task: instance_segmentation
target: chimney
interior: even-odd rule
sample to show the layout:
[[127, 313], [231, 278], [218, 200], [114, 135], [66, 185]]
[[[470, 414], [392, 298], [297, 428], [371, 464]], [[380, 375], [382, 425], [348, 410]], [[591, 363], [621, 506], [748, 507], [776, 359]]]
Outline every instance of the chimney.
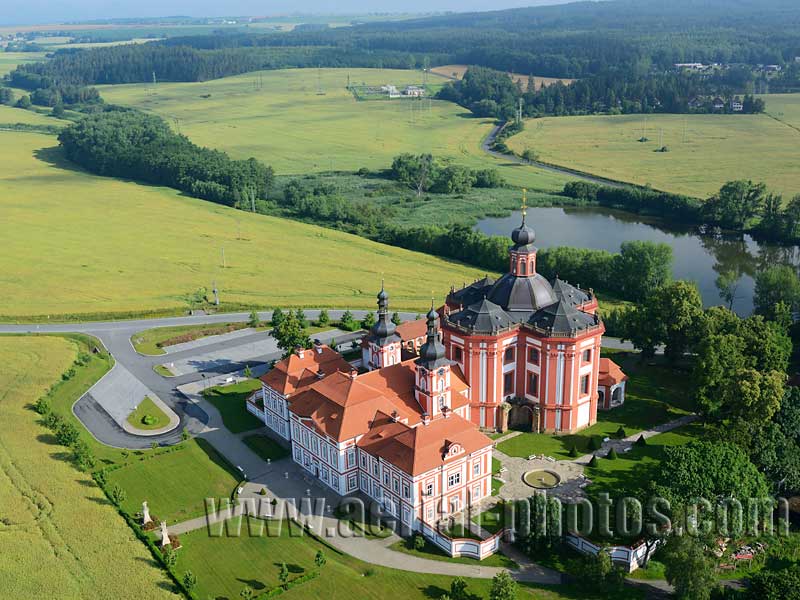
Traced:
[[315, 349], [318, 354], [322, 354], [322, 344], [320, 340], [319, 339], [315, 339], [313, 343]]
[[423, 425], [427, 426], [430, 422], [431, 421], [430, 416], [427, 412], [423, 412], [422, 415], [422, 419]]
[[316, 375], [317, 379], [320, 380], [324, 378], [325, 376], [325, 374], [322, 369], [321, 366], [319, 366]]
[[442, 411], [443, 416], [445, 419], [449, 418], [450, 412], [449, 408], [446, 406], [444, 407], [443, 407], [441, 413]]
[[295, 353], [300, 359], [304, 359], [305, 349], [301, 347], [296, 347], [295, 349]]
[[392, 422], [398, 422], [399, 418], [399, 414], [397, 410], [394, 410], [391, 415]]
[[349, 374], [351, 379], [351, 380], [355, 380], [358, 374], [358, 372], [356, 369], [352, 369]]

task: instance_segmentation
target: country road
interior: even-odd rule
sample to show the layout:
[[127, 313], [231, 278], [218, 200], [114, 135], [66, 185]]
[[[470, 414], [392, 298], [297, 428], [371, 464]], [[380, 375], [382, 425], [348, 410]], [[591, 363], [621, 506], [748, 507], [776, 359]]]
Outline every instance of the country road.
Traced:
[[491, 147], [503, 126], [502, 124], [494, 127], [481, 144], [481, 149], [486, 153], [496, 158], [509, 161], [514, 163], [533, 166], [546, 171], [552, 172], [604, 186], [617, 187], [623, 187], [628, 184], [608, 179], [599, 176], [595, 176], [565, 167], [558, 166], [540, 162], [527, 160], [515, 155], [501, 153], [491, 149]]

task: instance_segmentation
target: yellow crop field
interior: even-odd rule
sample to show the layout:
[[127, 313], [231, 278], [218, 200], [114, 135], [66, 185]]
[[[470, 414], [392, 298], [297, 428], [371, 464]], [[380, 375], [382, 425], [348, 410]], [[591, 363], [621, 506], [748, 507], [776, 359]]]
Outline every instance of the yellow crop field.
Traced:
[[[510, 139], [508, 145], [518, 153], [532, 148], [543, 161], [614, 179], [704, 198], [714, 193], [727, 181], [743, 178], [766, 182], [774, 191], [790, 196], [800, 193], [800, 130], [794, 127], [800, 127], [800, 94], [782, 97], [770, 96], [766, 97], [768, 111], [780, 110], [789, 116], [785, 123], [768, 115], [649, 115], [646, 120], [642, 115], [561, 117], [528, 120], [524, 131]], [[662, 139], [669, 152], [656, 152]], [[649, 141], [642, 143], [643, 134]]]
[[[421, 83], [423, 74], [417, 71], [380, 69], [291, 69], [259, 72], [198, 83], [169, 83], [98, 86], [107, 102], [135, 107], [158, 114], [197, 144], [226, 151], [234, 158], [254, 157], [274, 167], [277, 173], [288, 174], [336, 170], [379, 169], [388, 167], [395, 155], [404, 152], [428, 152], [474, 168], [496, 167], [512, 184], [548, 191], [560, 190], [565, 180], [562, 176], [488, 156], [480, 148], [481, 140], [492, 130], [493, 120], [474, 118], [466, 109], [449, 102], [433, 100], [381, 100], [357, 101], [346, 88], [349, 76], [351, 84], [377, 86], [391, 83], [400, 89], [407, 84]], [[445, 78], [431, 77], [429, 84], [444, 83]]]
[[153, 563], [148, 551], [136, 538], [88, 475], [79, 473], [62, 456], [66, 449], [56, 445], [53, 436], [37, 422], [38, 416], [29, 408], [71, 364], [77, 353], [73, 342], [58, 337], [0, 337], [0, 360], [3, 366], [0, 376], [0, 489], [2, 556], [0, 563], [0, 598], [133, 598], [152, 599], [173, 597], [168, 580]]
[[429, 256], [371, 242], [360, 237], [292, 221], [243, 212], [184, 196], [174, 190], [89, 175], [73, 168], [61, 155], [54, 137], [40, 134], [0, 131], [0, 239], [4, 240], [0, 260], [0, 284], [5, 302], [0, 312], [5, 318], [44, 315], [119, 313], [186, 307], [185, 296], [216, 281], [223, 301], [265, 306], [278, 305], [345, 307], [372, 307], [381, 278], [385, 278], [394, 307], [418, 310], [428, 305], [432, 293], [441, 298], [451, 284], [482, 275], [478, 270]]

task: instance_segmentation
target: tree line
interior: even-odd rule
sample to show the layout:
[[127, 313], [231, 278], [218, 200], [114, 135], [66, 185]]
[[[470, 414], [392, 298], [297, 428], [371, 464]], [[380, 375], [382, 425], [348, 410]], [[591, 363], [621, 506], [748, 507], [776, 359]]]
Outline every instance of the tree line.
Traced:
[[618, 208], [638, 214], [650, 215], [681, 223], [741, 232], [749, 232], [760, 238], [781, 242], [795, 243], [800, 241], [800, 193], [786, 203], [780, 194], [771, 193], [765, 184], [746, 180], [738, 180], [725, 183], [718, 192], [705, 201], [683, 195], [630, 186], [611, 187], [580, 181], [568, 182], [562, 191], [566, 196], [612, 208]]
[[[438, 93], [438, 97], [460, 104], [480, 117], [493, 117], [505, 120], [514, 119], [521, 100], [524, 117], [581, 115], [601, 113], [620, 114], [653, 113], [705, 113], [714, 111], [715, 98], [719, 96], [725, 100], [723, 110], [730, 110], [730, 101], [741, 87], [735, 86], [723, 79], [710, 78], [692, 73], [661, 71], [656, 72], [648, 71], [640, 72], [627, 68], [615, 66], [605, 71], [568, 84], [557, 82], [537, 90], [532, 76], [525, 90], [505, 73], [484, 67], [469, 67], [462, 80], [449, 83]], [[742, 113], [748, 114], [764, 112], [765, 101], [745, 93]]]
[[126, 178], [172, 187], [197, 197], [221, 204], [243, 208], [251, 208], [256, 200], [264, 199], [273, 179], [273, 170], [254, 159], [232, 160], [223, 152], [197, 146], [183, 136], [172, 131], [160, 117], [135, 111], [113, 110], [89, 116], [63, 130], [58, 139], [68, 159], [96, 174]]

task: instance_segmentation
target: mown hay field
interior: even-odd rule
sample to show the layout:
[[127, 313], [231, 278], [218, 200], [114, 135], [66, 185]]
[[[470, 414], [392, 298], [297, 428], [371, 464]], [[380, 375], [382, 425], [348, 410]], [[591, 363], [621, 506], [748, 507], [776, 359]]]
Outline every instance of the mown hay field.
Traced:
[[[147, 83], [98, 87], [107, 102], [135, 107], [158, 114], [197, 144], [224, 150], [236, 158], [254, 157], [274, 167], [277, 173], [290, 174], [338, 170], [353, 171], [363, 167], [374, 169], [387, 168], [395, 155], [404, 152], [428, 152], [474, 168], [495, 167], [513, 184], [546, 191], [560, 190], [565, 180], [562, 176], [486, 155], [480, 148], [481, 140], [492, 130], [493, 120], [475, 118], [465, 109], [450, 102], [406, 99], [358, 102], [346, 88], [349, 76], [352, 85], [394, 85], [401, 89], [408, 84], [421, 84], [423, 75], [420, 71], [379, 69], [287, 69], [252, 73], [199, 83]], [[445, 83], [445, 79], [432, 76], [428, 84]]]
[[[717, 191], [727, 181], [744, 178], [765, 182], [775, 191], [789, 197], [800, 192], [800, 130], [768, 115], [658, 115], [640, 115], [559, 117], [528, 120], [524, 131], [509, 140], [508, 144], [517, 154], [532, 148], [540, 160], [617, 180], [653, 187], [657, 189], [705, 198]], [[768, 111], [781, 110], [800, 128], [800, 95], [782, 97], [766, 96]], [[669, 152], [657, 152], [661, 139]], [[640, 143], [643, 134], [649, 141]]]
[[4, 246], [0, 261], [0, 285], [5, 299], [0, 314], [5, 319], [38, 316], [119, 314], [188, 307], [186, 296], [217, 283], [223, 302], [265, 306], [372, 307], [382, 277], [392, 295], [392, 306], [397, 309], [422, 310], [430, 301], [431, 293], [442, 298], [451, 283], [481, 277], [479, 270], [429, 256], [371, 242], [363, 238], [306, 224], [239, 211], [181, 195], [174, 190], [89, 175], [72, 167], [62, 156], [53, 135], [0, 131], [0, 233]]
[[154, 563], [146, 548], [134, 535], [89, 476], [78, 472], [66, 459], [68, 450], [56, 444], [53, 435], [38, 423], [38, 415], [29, 408], [71, 364], [77, 353], [74, 343], [64, 338], [0, 336], [0, 356], [3, 366], [0, 376], [0, 419], [2, 426], [0, 437], [0, 489], [2, 557], [0, 564], [0, 598], [11, 598], [169, 598], [172, 585]]
[[[461, 80], [469, 68], [469, 65], [459, 64], [453, 64], [434, 67], [430, 71], [437, 75], [452, 79]], [[534, 84], [536, 90], [540, 90], [542, 87], [551, 85], [558, 82], [569, 84], [575, 81], [574, 79], [533, 76]], [[526, 74], [520, 74], [508, 73], [509, 76], [515, 83], [520, 85], [523, 91], [528, 91], [530, 76]]]

